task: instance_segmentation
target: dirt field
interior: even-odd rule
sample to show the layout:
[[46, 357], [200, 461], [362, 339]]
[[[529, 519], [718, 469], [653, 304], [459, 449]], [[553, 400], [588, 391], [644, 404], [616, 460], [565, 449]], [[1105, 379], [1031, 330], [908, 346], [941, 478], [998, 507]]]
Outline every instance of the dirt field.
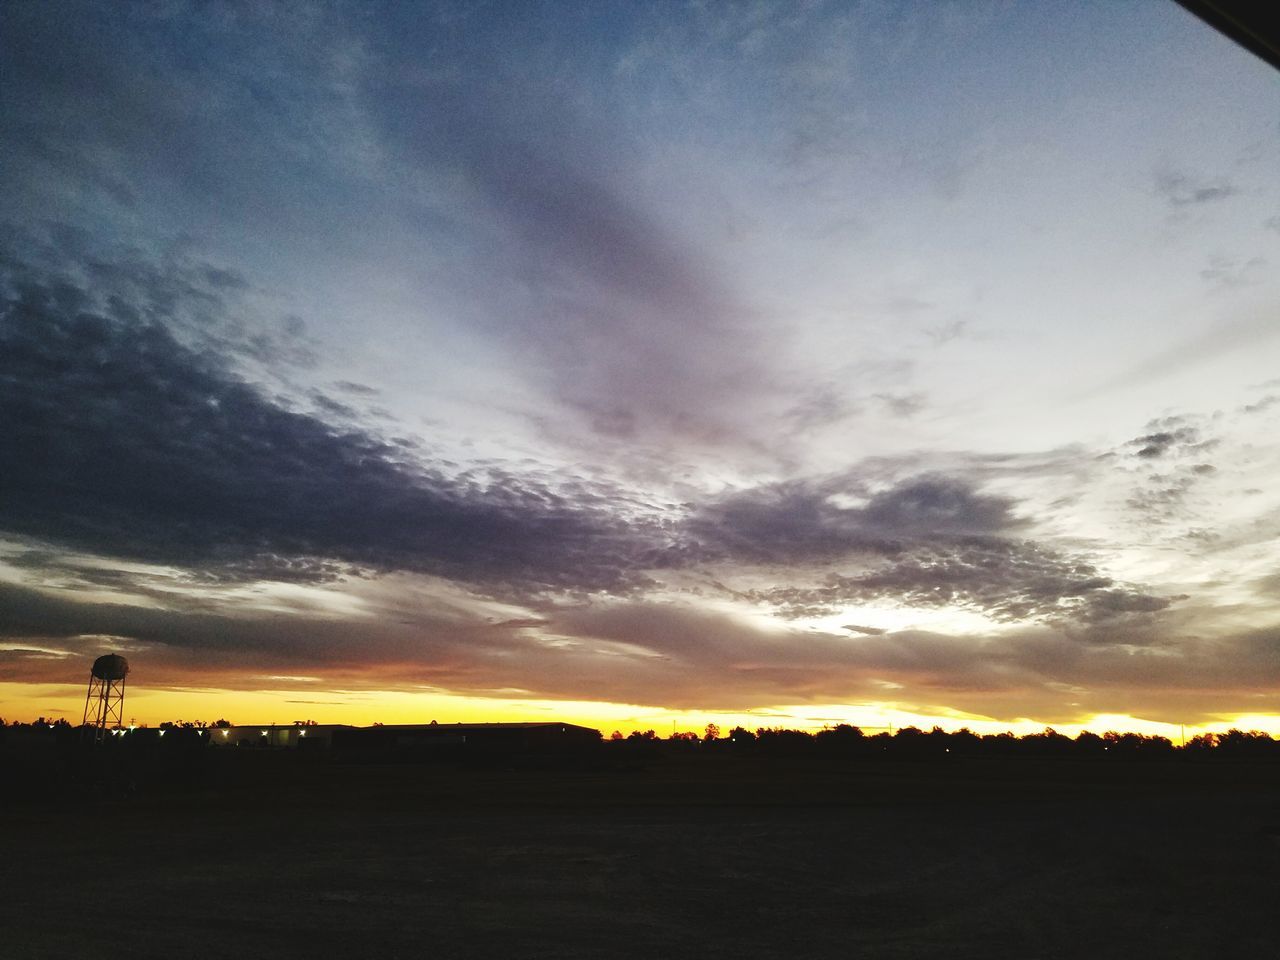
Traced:
[[1280, 950], [1280, 767], [1274, 765], [1029, 763], [857, 764], [837, 772], [783, 762], [659, 762], [646, 769], [577, 773], [304, 764], [265, 756], [250, 769], [225, 769], [196, 788], [164, 792], [147, 788], [126, 799], [7, 807], [0, 854], [0, 958], [282, 958], [286, 957], [575, 958], [829, 957], [852, 958], [1263, 958]]

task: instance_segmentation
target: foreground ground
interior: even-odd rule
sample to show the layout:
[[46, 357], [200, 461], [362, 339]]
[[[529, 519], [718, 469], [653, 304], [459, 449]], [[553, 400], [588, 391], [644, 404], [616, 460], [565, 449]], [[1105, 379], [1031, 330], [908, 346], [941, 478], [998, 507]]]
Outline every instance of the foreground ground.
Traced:
[[1280, 947], [1280, 768], [1273, 764], [1149, 764], [1054, 762], [859, 763], [833, 771], [793, 762], [658, 760], [631, 769], [567, 772], [330, 765], [261, 755], [176, 790], [144, 789], [127, 797], [8, 806], [0, 846], [0, 958], [344, 957], [615, 958], [776, 957], [909, 958], [1250, 958], [1274, 956]]

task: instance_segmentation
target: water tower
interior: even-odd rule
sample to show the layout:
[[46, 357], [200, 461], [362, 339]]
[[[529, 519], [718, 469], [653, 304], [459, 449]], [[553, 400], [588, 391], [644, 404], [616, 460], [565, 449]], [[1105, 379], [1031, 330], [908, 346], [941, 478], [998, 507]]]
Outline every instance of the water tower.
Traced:
[[108, 654], [97, 658], [92, 665], [86, 698], [83, 725], [92, 729], [93, 742], [101, 742], [108, 728], [122, 726], [125, 680], [129, 670], [128, 661], [118, 654]]

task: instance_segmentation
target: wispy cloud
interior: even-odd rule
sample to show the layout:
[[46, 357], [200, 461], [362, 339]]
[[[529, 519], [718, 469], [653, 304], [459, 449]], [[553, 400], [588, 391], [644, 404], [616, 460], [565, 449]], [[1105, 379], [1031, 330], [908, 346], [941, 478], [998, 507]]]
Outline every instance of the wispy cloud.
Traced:
[[1221, 202], [1237, 194], [1240, 189], [1224, 178], [1214, 179], [1203, 179], [1178, 171], [1166, 169], [1156, 172], [1154, 180], [1156, 193], [1172, 207], [1176, 209]]

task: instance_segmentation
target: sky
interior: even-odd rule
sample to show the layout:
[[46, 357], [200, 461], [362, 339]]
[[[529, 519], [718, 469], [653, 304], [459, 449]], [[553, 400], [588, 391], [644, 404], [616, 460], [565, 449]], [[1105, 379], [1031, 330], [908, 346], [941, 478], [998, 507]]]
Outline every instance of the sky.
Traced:
[[604, 729], [939, 724], [977, 729], [1280, 727], [1280, 73], [1170, 3], [566, 2], [540, 3], [9, 3], [0, 17], [0, 717], [80, 716], [90, 662], [108, 650], [131, 660], [127, 711], [140, 721], [333, 722], [568, 719]]

